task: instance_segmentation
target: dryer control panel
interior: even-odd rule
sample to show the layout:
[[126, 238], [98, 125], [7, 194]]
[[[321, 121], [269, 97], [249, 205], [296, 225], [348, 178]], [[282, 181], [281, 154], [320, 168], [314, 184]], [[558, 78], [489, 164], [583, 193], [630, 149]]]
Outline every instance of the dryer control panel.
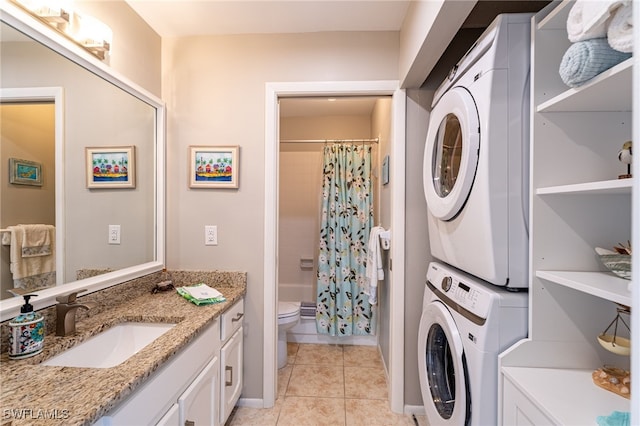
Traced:
[[429, 267], [427, 275], [427, 280], [444, 295], [460, 307], [483, 319], [486, 319], [491, 305], [491, 293], [485, 289], [478, 279], [468, 276], [464, 273], [456, 274], [432, 263]]

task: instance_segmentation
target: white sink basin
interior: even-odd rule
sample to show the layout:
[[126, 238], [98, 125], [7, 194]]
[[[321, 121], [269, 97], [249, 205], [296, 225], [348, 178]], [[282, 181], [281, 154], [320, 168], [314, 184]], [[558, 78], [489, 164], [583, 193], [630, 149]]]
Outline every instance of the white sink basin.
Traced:
[[107, 368], [115, 366], [123, 362], [172, 328], [176, 324], [160, 323], [148, 323], [126, 322], [114, 326], [59, 354], [42, 363], [42, 365], [95, 368]]

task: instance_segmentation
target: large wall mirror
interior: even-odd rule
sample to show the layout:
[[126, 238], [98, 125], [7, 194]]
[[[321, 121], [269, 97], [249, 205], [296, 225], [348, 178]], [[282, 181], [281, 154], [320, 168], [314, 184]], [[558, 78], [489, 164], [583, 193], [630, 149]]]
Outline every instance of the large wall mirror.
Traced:
[[[4, 5], [0, 16], [1, 134], [0, 157], [0, 228], [5, 237], [0, 249], [0, 311], [3, 321], [14, 315], [21, 300], [16, 294], [23, 293], [26, 280], [20, 280], [18, 288], [11, 269], [20, 261], [7, 236], [18, 224], [45, 224], [54, 226], [55, 273], [49, 287], [36, 289], [35, 307], [40, 308], [55, 303], [55, 295], [84, 288], [94, 291], [159, 270], [164, 266], [164, 108], [161, 101], [123, 78], [115, 75], [108, 67], [19, 10], [6, 9]], [[100, 168], [113, 172], [116, 166], [120, 172], [126, 167], [131, 186], [103, 185], [90, 179], [87, 169]], [[34, 163], [40, 170], [42, 180], [37, 186], [13, 179], [16, 161]], [[110, 157], [110, 152], [124, 151], [131, 157], [131, 163]], [[110, 241], [112, 225], [119, 226], [119, 244]], [[45, 271], [53, 268], [44, 264]]]

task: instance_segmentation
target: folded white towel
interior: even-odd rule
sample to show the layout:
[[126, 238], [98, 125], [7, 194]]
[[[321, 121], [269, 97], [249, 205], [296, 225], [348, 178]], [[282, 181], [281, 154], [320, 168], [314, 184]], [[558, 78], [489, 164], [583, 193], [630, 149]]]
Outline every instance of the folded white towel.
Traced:
[[632, 0], [576, 0], [569, 12], [567, 20], [567, 31], [569, 40], [572, 42], [582, 41], [594, 38], [604, 38], [607, 34], [607, 30], [611, 16], [616, 9], [622, 5], [630, 4]]
[[222, 297], [222, 293], [215, 289], [210, 287], [203, 283], [193, 286], [181, 287], [194, 298], [198, 300], [212, 299]]
[[612, 48], [620, 52], [631, 53], [633, 50], [633, 16], [632, 12], [633, 6], [630, 4], [618, 8], [613, 15], [608, 27], [607, 36], [609, 44]]
[[377, 289], [378, 281], [384, 279], [384, 271], [382, 267], [380, 241], [379, 234], [385, 230], [381, 227], [373, 227], [370, 232], [367, 250], [367, 256], [366, 275], [367, 287], [365, 292], [369, 297], [369, 303], [374, 306], [377, 302]]

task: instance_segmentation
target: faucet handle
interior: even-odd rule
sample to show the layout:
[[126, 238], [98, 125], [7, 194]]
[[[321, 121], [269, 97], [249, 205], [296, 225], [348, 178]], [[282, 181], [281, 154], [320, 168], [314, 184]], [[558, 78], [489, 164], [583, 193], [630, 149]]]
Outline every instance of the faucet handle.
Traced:
[[78, 290], [67, 294], [65, 295], [57, 296], [56, 299], [59, 303], [64, 303], [66, 304], [75, 303], [76, 301], [77, 294], [86, 291], [86, 289], [81, 289], [83, 290]]

